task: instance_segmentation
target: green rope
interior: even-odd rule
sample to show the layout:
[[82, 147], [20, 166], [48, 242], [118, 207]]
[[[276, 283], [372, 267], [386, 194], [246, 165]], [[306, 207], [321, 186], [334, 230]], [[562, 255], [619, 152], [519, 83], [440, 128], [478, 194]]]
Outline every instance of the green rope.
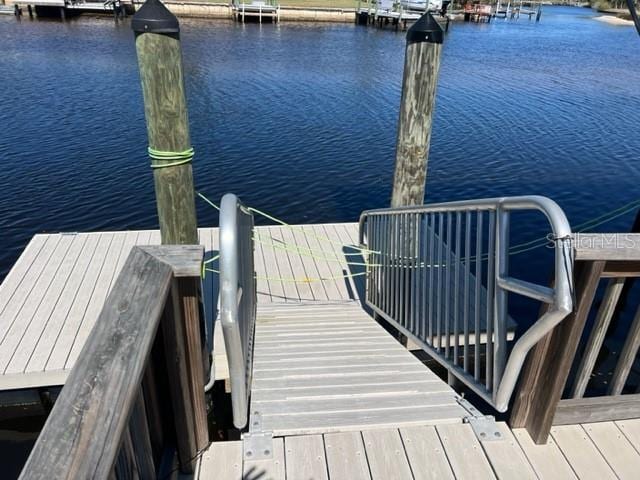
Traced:
[[156, 169], [177, 166], [189, 163], [191, 162], [194, 155], [194, 149], [192, 148], [179, 152], [163, 151], [158, 150], [148, 147], [148, 152], [149, 156], [152, 160], [164, 162], [162, 163], [156, 163], [152, 162], [150, 166], [152, 169]]

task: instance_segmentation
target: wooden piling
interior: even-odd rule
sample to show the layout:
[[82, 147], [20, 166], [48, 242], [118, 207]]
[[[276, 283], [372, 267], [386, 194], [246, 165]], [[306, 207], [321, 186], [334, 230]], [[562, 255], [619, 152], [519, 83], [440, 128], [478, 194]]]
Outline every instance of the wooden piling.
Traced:
[[158, 0], [148, 0], [132, 19], [132, 27], [136, 36], [136, 49], [144, 99], [146, 121], [150, 148], [164, 158], [152, 158], [159, 224], [163, 244], [198, 244], [192, 165], [186, 153], [191, 147], [185, 94], [178, 19]]
[[424, 200], [427, 165], [432, 122], [443, 37], [443, 30], [430, 13], [426, 13], [408, 30], [400, 112], [397, 138], [395, 167], [391, 207], [423, 204]]

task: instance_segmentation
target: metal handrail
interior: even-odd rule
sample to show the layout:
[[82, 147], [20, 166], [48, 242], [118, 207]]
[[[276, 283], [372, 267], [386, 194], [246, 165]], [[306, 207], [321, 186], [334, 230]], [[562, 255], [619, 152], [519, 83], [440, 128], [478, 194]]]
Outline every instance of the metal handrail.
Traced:
[[[360, 243], [370, 251], [367, 269], [367, 304], [378, 314], [410, 338], [455, 376], [500, 412], [506, 411], [527, 354], [539, 341], [573, 310], [571, 229], [563, 210], [549, 198], [538, 196], [522, 196], [485, 199], [366, 211], [360, 217]], [[550, 223], [555, 254], [555, 277], [551, 288], [510, 277], [508, 264], [510, 211], [533, 210], [542, 212]], [[515, 343], [507, 359], [508, 292], [514, 293], [549, 304], [545, 312]], [[487, 365], [483, 372], [480, 366], [480, 343], [484, 335]], [[470, 333], [474, 333], [473, 370], [470, 364]], [[486, 291], [481, 279], [485, 275]], [[486, 212], [489, 221], [483, 223]], [[486, 259], [486, 269], [483, 273], [483, 263]], [[475, 245], [470, 241], [473, 233]]]
[[253, 252], [253, 236], [254, 218], [234, 194], [227, 194], [222, 197], [220, 208], [220, 319], [223, 330], [225, 344], [229, 367], [233, 416], [233, 421], [236, 428], [243, 429], [247, 423], [249, 393], [251, 389], [254, 329], [255, 325], [257, 300]]

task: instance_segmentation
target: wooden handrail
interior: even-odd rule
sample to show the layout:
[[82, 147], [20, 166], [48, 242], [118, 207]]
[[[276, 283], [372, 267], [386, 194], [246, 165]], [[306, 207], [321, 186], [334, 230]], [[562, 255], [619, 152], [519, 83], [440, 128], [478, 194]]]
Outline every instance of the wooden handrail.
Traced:
[[[195, 457], [203, 445], [196, 431], [206, 429], [201, 352], [199, 348], [189, 349], [189, 343], [200, 339], [187, 339], [188, 335], [199, 334], [199, 319], [183, 309], [190, 297], [183, 294], [185, 287], [200, 277], [203, 254], [201, 246], [163, 246], [133, 248], [44, 426], [21, 474], [21, 479], [74, 479], [81, 478], [106, 479], [115, 473], [134, 472], [141, 478], [151, 478], [157, 475], [161, 458], [172, 441], [177, 445], [181, 471], [192, 471]], [[172, 395], [162, 389], [161, 375], [167, 374], [165, 381]], [[162, 399], [171, 396], [170, 405], [162, 405]], [[193, 365], [200, 366], [200, 373], [193, 370]], [[195, 322], [197, 328], [186, 324]]]
[[[511, 427], [526, 427], [536, 443], [546, 443], [552, 424], [559, 424], [587, 422], [595, 418], [612, 420], [626, 418], [631, 414], [640, 414], [640, 408], [631, 409], [627, 406], [633, 402], [619, 397], [640, 344], [640, 308], [634, 319], [613, 376], [608, 394], [619, 398], [603, 397], [579, 401], [583, 396], [622, 292], [626, 278], [640, 277], [640, 233], [619, 234], [575, 234], [573, 241], [575, 264], [575, 285], [576, 303], [574, 312], [539, 343], [529, 356], [517, 391], [510, 421]], [[570, 393], [572, 399], [562, 400], [563, 395], [589, 314], [592, 309], [597, 288], [602, 278], [610, 279], [601, 305], [581, 356]], [[608, 412], [608, 417], [602, 412]]]

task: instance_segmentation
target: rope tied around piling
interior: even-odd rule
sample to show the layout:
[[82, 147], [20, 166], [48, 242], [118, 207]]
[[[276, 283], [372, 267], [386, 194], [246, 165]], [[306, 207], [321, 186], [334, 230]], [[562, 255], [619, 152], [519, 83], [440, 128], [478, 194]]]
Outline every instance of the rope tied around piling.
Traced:
[[[152, 160], [150, 167], [153, 169], [157, 169], [177, 166], [187, 164], [192, 161], [194, 154], [194, 148], [192, 147], [186, 150], [178, 152], [156, 150], [151, 147], [148, 147], [148, 152], [149, 156]], [[160, 161], [164, 163], [157, 163], [153, 161]]]

